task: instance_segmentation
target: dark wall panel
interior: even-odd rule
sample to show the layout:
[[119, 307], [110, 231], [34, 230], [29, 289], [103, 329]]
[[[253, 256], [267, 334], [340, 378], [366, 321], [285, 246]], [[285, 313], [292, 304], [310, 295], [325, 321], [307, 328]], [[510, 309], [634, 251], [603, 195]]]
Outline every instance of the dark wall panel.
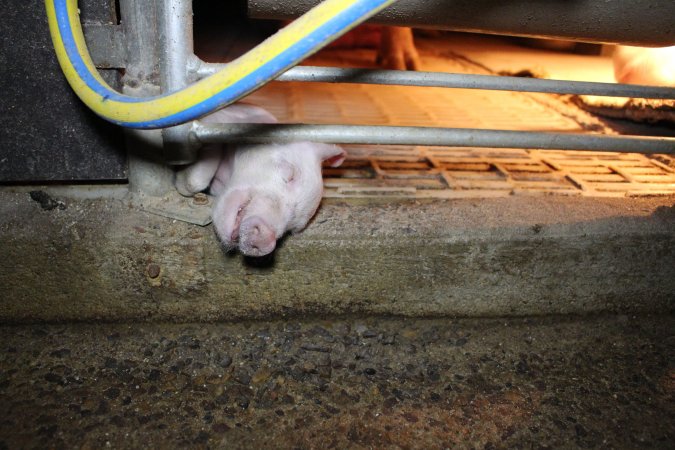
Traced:
[[[55, 181], [126, 180], [127, 166], [121, 129], [104, 121], [96, 116], [82, 104], [69, 87], [58, 65], [52, 46], [43, 1], [10, 1], [3, 5], [3, 23], [0, 34], [0, 183]], [[115, 18], [114, 1], [102, 0], [80, 1], [85, 21], [111, 23]], [[119, 76], [114, 70], [103, 74], [108, 80], [117, 83]]]

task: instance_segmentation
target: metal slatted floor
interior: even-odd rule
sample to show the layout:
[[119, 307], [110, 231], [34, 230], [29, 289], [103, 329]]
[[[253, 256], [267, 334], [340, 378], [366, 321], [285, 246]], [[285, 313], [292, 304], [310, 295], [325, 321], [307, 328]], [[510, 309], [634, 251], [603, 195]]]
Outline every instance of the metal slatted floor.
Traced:
[[326, 197], [360, 197], [383, 196], [427, 198], [442, 198], [493, 197], [520, 194], [539, 195], [543, 194], [597, 196], [626, 196], [675, 194], [675, 159], [665, 155], [658, 155], [659, 159], [646, 157], [639, 154], [621, 154], [602, 152], [543, 151], [511, 149], [501, 150], [466, 148], [456, 149], [432, 148], [428, 147], [386, 148], [375, 151], [365, 147], [349, 147], [349, 157], [340, 169], [324, 168]]
[[[348, 156], [341, 168], [324, 168], [325, 197], [481, 198], [519, 194], [538, 195], [626, 196], [675, 194], [675, 158], [664, 155], [621, 154], [606, 152], [549, 151], [512, 149], [449, 148], [409, 146], [364, 146], [346, 145]], [[614, 134], [611, 129], [591, 115], [552, 95], [471, 90], [390, 86], [285, 82], [271, 83], [246, 99], [265, 107], [284, 123], [438, 126], [442, 127], [506, 129], [528, 131], [596, 132]], [[306, 62], [311, 65], [328, 65], [364, 67], [372, 66], [372, 52], [365, 50], [350, 52], [333, 50], [321, 53]], [[444, 54], [445, 71], [463, 73], [487, 73], [484, 67], [452, 54]], [[433, 63], [438, 64], [440, 56], [435, 54]]]

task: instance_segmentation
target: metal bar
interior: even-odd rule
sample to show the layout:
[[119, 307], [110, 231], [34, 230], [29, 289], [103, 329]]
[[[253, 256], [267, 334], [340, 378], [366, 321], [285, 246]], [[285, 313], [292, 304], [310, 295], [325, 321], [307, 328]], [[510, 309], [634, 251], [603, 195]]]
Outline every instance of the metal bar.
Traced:
[[188, 83], [187, 65], [189, 59], [193, 53], [193, 37], [192, 4], [191, 0], [163, 0], [158, 3], [158, 24], [160, 75], [162, 93], [171, 92], [185, 87]]
[[[675, 44], [675, 28], [672, 21], [675, 16], [675, 3], [671, 0], [646, 0], [636, 1], [584, 0], [565, 1], [519, 0], [498, 1], [494, 0], [400, 0], [372, 18], [369, 22], [390, 25], [520, 36], [543, 37], [590, 42], [651, 46], [667, 46]], [[298, 17], [321, 0], [248, 0], [248, 12], [250, 17], [268, 19], [290, 19]]]
[[[141, 97], [153, 96], [159, 93], [155, 83], [158, 72], [158, 64], [156, 26], [157, 28], [156, 2], [152, 0], [120, 0], [120, 16], [125, 38], [127, 63], [123, 83], [123, 90], [125, 94]], [[148, 157], [148, 155], [157, 155], [162, 149], [161, 130], [139, 130], [125, 129], [125, 133], [129, 162], [129, 188], [132, 193], [154, 196], [162, 196], [173, 190], [173, 172], [169, 166]]]
[[[133, 89], [145, 84], [151, 84], [157, 73], [157, 62], [158, 58], [156, 44], [156, 6], [154, 0], [142, 2], [135, 0], [120, 0], [121, 21], [125, 39], [126, 49], [126, 68], [123, 80], [127, 94], [134, 95]], [[146, 92], [145, 96], [152, 95]]]
[[392, 126], [320, 125], [254, 124], [205, 124], [196, 122], [191, 135], [202, 144], [217, 143], [243, 143], [252, 144], [274, 142], [310, 141], [343, 144], [415, 145], [434, 146], [504, 148], [606, 151], [640, 153], [660, 153], [675, 154], [675, 138], [632, 136], [606, 136], [583, 134], [568, 134], [503, 130]]
[[[162, 94], [179, 90], [189, 85], [189, 78], [188, 69], [190, 65], [190, 60], [194, 58], [193, 35], [192, 0], [162, 0], [157, 3], [158, 7], [158, 21], [160, 61], [160, 77]], [[194, 161], [197, 149], [189, 145], [188, 137], [192, 124], [190, 123], [162, 129], [162, 135], [164, 142], [164, 158], [168, 164], [186, 164]]]
[[[661, 99], [675, 99], [675, 88], [607, 83], [555, 80], [502, 76], [406, 71], [359, 69], [305, 66], [298, 66], [289, 70], [275, 80], [280, 81], [290, 81], [313, 82], [371, 84], [409, 86], [473, 89], [568, 94]], [[217, 64], [201, 63], [197, 73], [200, 78], [208, 76], [225, 67], [227, 64]]]

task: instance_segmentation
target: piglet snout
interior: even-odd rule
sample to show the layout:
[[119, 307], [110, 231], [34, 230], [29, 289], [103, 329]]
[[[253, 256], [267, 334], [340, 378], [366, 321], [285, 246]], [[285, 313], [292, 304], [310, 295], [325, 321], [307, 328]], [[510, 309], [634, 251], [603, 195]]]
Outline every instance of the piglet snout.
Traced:
[[248, 256], [264, 256], [274, 251], [276, 244], [277, 237], [273, 229], [269, 226], [267, 222], [259, 216], [251, 216], [243, 220], [239, 232], [239, 248], [242, 253]]

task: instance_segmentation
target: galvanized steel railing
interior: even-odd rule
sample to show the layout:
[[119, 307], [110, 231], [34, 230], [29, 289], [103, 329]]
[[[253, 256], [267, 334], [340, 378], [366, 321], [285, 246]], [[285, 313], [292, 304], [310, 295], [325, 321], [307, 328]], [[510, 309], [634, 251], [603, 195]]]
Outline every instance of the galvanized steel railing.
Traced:
[[[498, 130], [392, 126], [308, 125], [264, 125], [260, 124], [208, 125], [195, 121], [187, 124], [163, 130], [165, 160], [170, 163], [183, 164], [192, 161], [196, 155], [196, 148], [203, 143], [220, 142], [263, 142], [309, 140], [337, 143], [422, 145], [435, 146], [556, 149], [561, 150], [600, 150], [624, 152], [675, 154], [675, 139], [667, 137], [623, 136], [604, 136], [595, 134], [534, 132]], [[278, 81], [288, 81], [373, 84], [532, 92], [659, 99], [674, 100], [675, 88], [553, 80], [483, 75], [311, 67], [293, 67], [278, 77]], [[162, 86], [164, 92], [183, 87], [196, 80], [210, 76], [228, 65], [203, 63], [194, 56], [192, 49], [191, 0], [168, 0], [159, 8], [157, 29], [162, 31], [157, 42], [146, 38], [147, 46], [135, 45], [134, 31], [150, 33], [149, 24], [139, 19], [146, 14], [139, 9], [140, 0], [123, 0], [121, 4], [125, 24], [137, 24], [126, 29], [127, 51], [125, 65], [128, 74], [139, 72], [140, 64], [145, 72], [152, 70], [152, 58], [154, 54], [161, 54], [160, 63]], [[126, 76], [125, 90], [135, 81], [134, 76]], [[156, 48], [152, 56], [146, 48], [154, 44]], [[107, 42], [93, 42], [94, 46], [105, 46]]]
[[[296, 66], [275, 79], [279, 81], [346, 83], [428, 87], [455, 88], [565, 94], [588, 95], [658, 99], [675, 99], [675, 88], [592, 82], [553, 80], [507, 76], [502, 76], [413, 71], [381, 70], [325, 67]], [[214, 64], [202, 63], [196, 72], [199, 77], [206, 77], [224, 68], [228, 64]]]
[[[675, 139], [666, 137], [624, 136], [608, 136], [578, 133], [554, 133], [501, 130], [389, 126], [319, 125], [204, 124], [197, 122], [192, 131], [193, 138], [201, 143], [227, 142], [241, 143], [288, 142], [303, 140], [348, 144], [422, 145], [431, 146], [511, 148], [631, 152], [636, 153], [675, 153]], [[285, 81], [374, 84], [492, 90], [660, 99], [675, 99], [675, 88], [590, 82], [553, 80], [500, 76], [442, 73], [299, 66], [289, 70], [276, 80]], [[222, 68], [223, 64], [203, 64], [195, 70], [198, 77], [204, 77]]]

